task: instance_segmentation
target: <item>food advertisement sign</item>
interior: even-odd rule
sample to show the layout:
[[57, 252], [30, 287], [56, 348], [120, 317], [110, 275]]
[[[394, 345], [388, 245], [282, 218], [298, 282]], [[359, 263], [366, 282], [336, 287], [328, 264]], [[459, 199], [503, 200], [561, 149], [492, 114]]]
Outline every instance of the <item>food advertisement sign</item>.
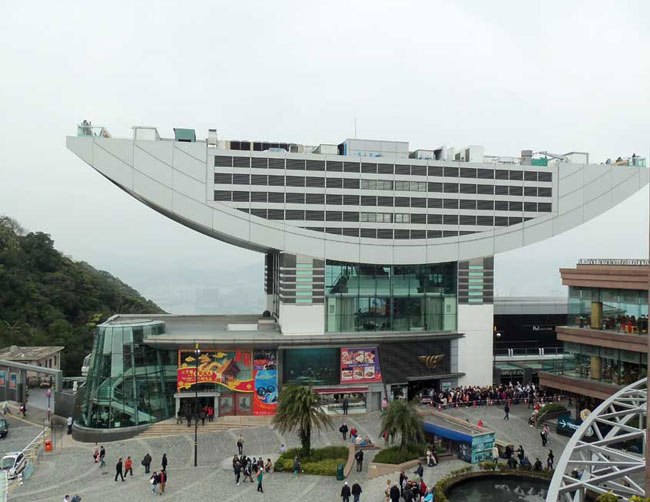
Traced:
[[254, 415], [274, 415], [276, 411], [278, 394], [277, 387], [277, 360], [276, 351], [270, 350], [258, 350], [254, 352], [254, 360], [253, 365], [255, 394], [254, 395]]
[[368, 348], [341, 348], [341, 383], [366, 383], [381, 382], [382, 378], [378, 355], [376, 346]]
[[[179, 363], [177, 371], [177, 387], [179, 391], [190, 388], [196, 383], [212, 383], [221, 385], [233, 391], [242, 392], [253, 392], [254, 388], [251, 372], [252, 356], [251, 351], [201, 351], [197, 363], [196, 355], [193, 350], [184, 351], [179, 349]], [[196, 372], [198, 364], [198, 377]]]

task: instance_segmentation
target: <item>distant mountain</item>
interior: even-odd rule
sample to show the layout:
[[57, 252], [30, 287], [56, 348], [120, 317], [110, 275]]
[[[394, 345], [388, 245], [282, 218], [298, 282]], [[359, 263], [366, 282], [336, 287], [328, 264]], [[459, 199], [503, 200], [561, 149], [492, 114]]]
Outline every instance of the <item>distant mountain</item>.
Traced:
[[76, 262], [56, 250], [50, 236], [41, 232], [26, 233], [12, 218], [0, 216], [0, 346], [19, 345], [61, 345], [66, 347], [62, 357], [62, 368], [66, 376], [79, 375], [84, 356], [92, 350], [92, 332], [96, 325], [114, 313], [165, 313], [158, 305], [144, 298], [135, 290], [107, 272], [97, 270], [85, 262]]

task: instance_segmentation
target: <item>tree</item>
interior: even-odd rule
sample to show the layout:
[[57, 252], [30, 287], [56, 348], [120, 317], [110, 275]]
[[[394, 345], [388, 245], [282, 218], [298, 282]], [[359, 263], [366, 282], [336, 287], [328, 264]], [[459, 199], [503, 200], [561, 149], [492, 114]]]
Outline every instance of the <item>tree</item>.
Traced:
[[381, 432], [382, 435], [386, 433], [391, 437], [392, 442], [397, 434], [401, 434], [400, 451], [406, 452], [408, 441], [416, 441], [423, 436], [422, 419], [417, 412], [414, 401], [407, 402], [396, 398], [382, 413]]
[[301, 442], [303, 455], [309, 458], [311, 450], [311, 434], [313, 429], [320, 430], [327, 427], [333, 428], [332, 420], [323, 410], [321, 406], [320, 397], [312, 391], [311, 387], [289, 385], [283, 389], [279, 396], [279, 401], [277, 411], [272, 421], [274, 427], [282, 433], [297, 431]]

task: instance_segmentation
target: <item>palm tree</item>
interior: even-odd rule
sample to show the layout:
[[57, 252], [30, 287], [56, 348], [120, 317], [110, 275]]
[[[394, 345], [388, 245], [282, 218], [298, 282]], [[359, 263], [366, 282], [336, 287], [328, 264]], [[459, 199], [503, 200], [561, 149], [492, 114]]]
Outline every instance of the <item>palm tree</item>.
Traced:
[[424, 436], [422, 425], [423, 420], [417, 411], [414, 401], [407, 402], [403, 400], [398, 399], [393, 401], [382, 413], [381, 434], [388, 433], [392, 442], [397, 434], [401, 433], [400, 451], [406, 452], [408, 441], [415, 441]]
[[311, 387], [289, 385], [280, 393], [278, 407], [272, 422], [276, 429], [282, 433], [292, 432], [297, 429], [302, 447], [302, 452], [305, 457], [309, 457], [311, 448], [311, 433], [314, 428], [319, 431], [325, 427], [333, 428], [332, 420], [322, 409], [319, 396], [312, 391]]

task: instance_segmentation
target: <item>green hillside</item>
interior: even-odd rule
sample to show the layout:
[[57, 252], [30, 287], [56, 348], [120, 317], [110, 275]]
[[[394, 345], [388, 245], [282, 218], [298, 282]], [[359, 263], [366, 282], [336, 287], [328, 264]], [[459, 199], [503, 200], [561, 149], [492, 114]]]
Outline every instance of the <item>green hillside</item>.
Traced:
[[138, 292], [107, 272], [97, 270], [85, 262], [75, 262], [55, 249], [53, 240], [47, 234], [40, 232], [25, 233], [18, 223], [7, 217], [0, 216], [0, 348], [12, 345], [61, 345], [66, 347], [62, 359], [62, 368], [65, 376], [75, 376], [80, 374], [83, 358], [92, 349], [92, 335], [95, 325], [114, 313], [164, 313], [156, 304], [142, 297]]

